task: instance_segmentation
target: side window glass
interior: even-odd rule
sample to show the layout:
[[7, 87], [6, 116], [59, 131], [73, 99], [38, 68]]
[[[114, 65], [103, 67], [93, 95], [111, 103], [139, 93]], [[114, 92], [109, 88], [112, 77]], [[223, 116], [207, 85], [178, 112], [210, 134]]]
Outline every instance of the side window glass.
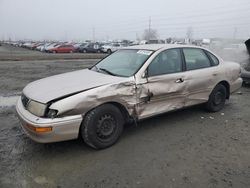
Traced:
[[216, 57], [211, 53], [207, 51], [206, 50], [207, 55], [211, 58], [212, 62], [212, 63], [214, 66], [219, 64], [219, 61], [217, 57]]
[[148, 68], [148, 76], [153, 76], [167, 74], [179, 72], [183, 71], [182, 70], [182, 60], [181, 56], [180, 49], [170, 49], [165, 51], [164, 51], [157, 55], [153, 61], [150, 64]]
[[191, 48], [184, 48], [183, 51], [185, 57], [186, 65], [187, 70], [192, 70], [204, 68], [209, 67], [211, 66], [209, 58], [206, 55], [203, 50], [199, 49]]

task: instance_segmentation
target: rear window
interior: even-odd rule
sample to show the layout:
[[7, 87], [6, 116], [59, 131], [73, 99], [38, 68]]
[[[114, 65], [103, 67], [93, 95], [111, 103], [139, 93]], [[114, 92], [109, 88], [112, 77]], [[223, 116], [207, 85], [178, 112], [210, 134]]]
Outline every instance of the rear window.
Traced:
[[186, 65], [186, 69], [189, 70], [194, 70], [204, 68], [210, 67], [211, 65], [210, 61], [206, 54], [205, 53], [202, 49], [194, 48], [184, 48], [183, 51], [185, 59]]
[[217, 57], [216, 57], [211, 53], [207, 51], [206, 52], [208, 56], [209, 56], [212, 61], [212, 65], [214, 65], [214, 66], [219, 64], [219, 61]]

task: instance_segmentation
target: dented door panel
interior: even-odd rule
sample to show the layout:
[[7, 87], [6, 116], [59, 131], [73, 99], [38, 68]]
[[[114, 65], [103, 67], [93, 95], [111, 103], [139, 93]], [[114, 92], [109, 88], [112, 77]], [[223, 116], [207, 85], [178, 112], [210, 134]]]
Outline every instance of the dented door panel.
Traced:
[[212, 67], [194, 70], [185, 72], [185, 82], [187, 89], [187, 95], [185, 101], [185, 106], [189, 106], [193, 105], [207, 102], [210, 94], [215, 86], [218, 84], [221, 79], [221, 74], [218, 66], [214, 66], [216, 67]]
[[138, 118], [141, 119], [155, 115], [161, 113], [178, 109], [183, 107], [184, 105], [186, 90], [184, 82], [178, 82], [179, 78], [183, 79], [183, 73], [175, 73], [173, 74], [169, 74], [151, 77], [148, 78], [147, 83], [141, 85], [137, 88], [138, 98], [139, 102], [137, 106]]

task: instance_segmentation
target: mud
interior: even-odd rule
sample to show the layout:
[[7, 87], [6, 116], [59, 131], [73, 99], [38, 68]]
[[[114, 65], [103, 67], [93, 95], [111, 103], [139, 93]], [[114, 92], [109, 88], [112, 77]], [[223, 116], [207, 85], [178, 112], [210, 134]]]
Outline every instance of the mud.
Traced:
[[[108, 149], [96, 151], [86, 146], [81, 139], [64, 142], [48, 144], [38, 144], [27, 138], [21, 129], [13, 105], [6, 105], [0, 109], [0, 187], [28, 187], [62, 187], [105, 187], [109, 188], [116, 187], [191, 187], [233, 187], [248, 188], [250, 184], [250, 118], [249, 114], [250, 106], [250, 86], [242, 87], [239, 93], [235, 93], [227, 103], [224, 109], [217, 113], [209, 113], [203, 110], [202, 105], [166, 114], [139, 122], [136, 127], [132, 124], [126, 126], [124, 133], [118, 143]], [[40, 61], [0, 62], [0, 96], [5, 97], [20, 95], [22, 88], [28, 83], [34, 80], [56, 74], [84, 68], [91, 66], [96, 61], [82, 60], [80, 61]]]

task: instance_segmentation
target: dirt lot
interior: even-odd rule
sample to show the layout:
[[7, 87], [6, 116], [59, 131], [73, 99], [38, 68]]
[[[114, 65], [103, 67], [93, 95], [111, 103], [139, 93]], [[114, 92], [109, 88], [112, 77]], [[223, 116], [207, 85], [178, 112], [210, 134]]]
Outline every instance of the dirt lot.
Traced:
[[12, 60], [13, 61], [32, 60], [50, 60], [61, 59], [59, 60], [66, 59], [64, 60], [71, 59], [98, 59], [102, 58], [106, 56], [106, 54], [100, 53], [93, 54], [89, 53], [64, 53], [57, 54], [45, 53], [39, 51], [31, 50], [23, 48], [2, 44], [4, 45], [0, 47], [0, 61], [8, 61]]
[[[199, 106], [163, 115], [140, 122], [137, 127], [133, 125], [127, 126], [119, 142], [112, 147], [105, 150], [96, 151], [88, 147], [80, 140], [76, 140], [50, 144], [38, 144], [28, 139], [21, 129], [12, 103], [0, 107], [0, 187], [81, 187], [129, 187], [191, 187], [234, 187], [239, 188], [249, 187], [250, 183], [250, 118], [249, 114], [250, 106], [250, 87], [243, 87], [240, 93], [234, 94], [220, 113], [207, 113]], [[56, 74], [88, 67], [97, 60], [62, 61], [55, 60], [51, 61], [0, 61], [0, 96], [5, 97], [19, 95], [23, 87], [28, 83], [34, 80]]]

